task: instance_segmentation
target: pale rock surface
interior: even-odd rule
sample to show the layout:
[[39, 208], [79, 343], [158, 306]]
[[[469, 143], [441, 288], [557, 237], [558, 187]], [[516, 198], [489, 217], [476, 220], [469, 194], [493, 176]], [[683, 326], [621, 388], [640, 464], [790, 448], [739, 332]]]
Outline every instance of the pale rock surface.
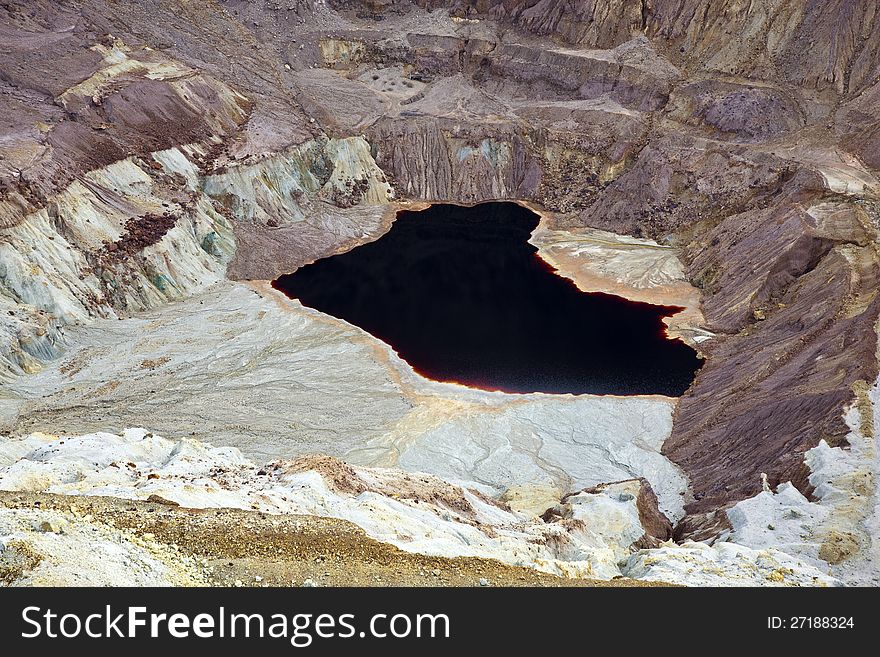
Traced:
[[[239, 257], [238, 241], [245, 238], [251, 259], [274, 261], [278, 275], [387, 230], [387, 204], [394, 195], [363, 137], [337, 139], [320, 138], [268, 157], [253, 159], [210, 176], [203, 176], [197, 163], [208, 155], [205, 147], [193, 144], [157, 151], [146, 158], [129, 157], [90, 171], [51, 198], [46, 206], [3, 228], [0, 258], [0, 379], [36, 371], [63, 352], [65, 326], [124, 316], [196, 294], [225, 279], [228, 273], [252, 279], [255, 263]], [[122, 253], [131, 222], [142, 225], [148, 236], [136, 253]], [[161, 214], [171, 217], [170, 229], [152, 237]], [[360, 214], [350, 211], [351, 206], [363, 204]], [[285, 229], [295, 225], [293, 242]]]
[[24, 450], [19, 442], [44, 444], [0, 470], [0, 490], [99, 495], [142, 500], [154, 495], [190, 508], [229, 507], [276, 513], [320, 515], [346, 519], [362, 527], [372, 537], [409, 551], [441, 556], [482, 556], [562, 575], [610, 578], [620, 574], [616, 563], [629, 554], [629, 546], [643, 535], [633, 494], [623, 495], [614, 487], [600, 494], [580, 494], [571, 499], [573, 518], [549, 523], [517, 514], [472, 489], [447, 483], [432, 476], [387, 469], [354, 468], [330, 457], [316, 456], [276, 462], [259, 469], [233, 448], [216, 448], [191, 440], [171, 442], [140, 429], [129, 429], [121, 436], [103, 433], [72, 437], [33, 435], [23, 440], [0, 441], [0, 450], [6, 463]]
[[783, 552], [773, 549], [757, 550], [729, 542], [719, 542], [712, 546], [703, 543], [689, 542], [679, 546], [675, 545], [665, 546], [652, 550], [643, 550], [631, 556], [622, 569], [624, 575], [638, 579], [676, 583], [689, 586], [838, 586], [839, 581], [814, 567]]
[[655, 304], [681, 307], [681, 311], [664, 319], [670, 337], [678, 337], [695, 346], [712, 338], [714, 334], [703, 328], [704, 320], [700, 308], [700, 293], [688, 280], [677, 248], [649, 239], [620, 235], [599, 229], [581, 228], [557, 230], [550, 227], [547, 214], [535, 209], [543, 218], [529, 241], [538, 248], [538, 254], [562, 276], [571, 279], [583, 292], [600, 292], [619, 295], [632, 300]]
[[827, 569], [851, 585], [877, 585], [880, 581], [880, 548], [877, 537], [879, 503], [875, 483], [880, 472], [875, 435], [879, 410], [880, 382], [870, 387], [866, 385], [856, 389], [857, 401], [847, 409], [844, 418], [850, 429], [847, 448], [832, 448], [824, 440], [805, 454], [805, 462], [811, 473], [809, 479], [816, 501], [808, 500], [788, 482], [778, 486], [775, 492], [766, 491], [740, 502], [726, 512], [733, 528], [729, 540], [757, 549], [774, 547], [804, 559], [820, 568]]
[[7, 584], [17, 586], [190, 586], [207, 584], [194, 560], [163, 546], [103, 524], [87, 522], [70, 514], [53, 511], [4, 509], [0, 510], [0, 573]]
[[[661, 397], [630, 397], [524, 395], [512, 402], [503, 395], [453, 391], [462, 397], [477, 398], [479, 403], [460, 403], [457, 410], [420, 427], [417, 435], [398, 428], [352, 453], [358, 460], [377, 444], [391, 449], [397, 460], [387, 463], [409, 470], [429, 471], [450, 480], [475, 480], [498, 492], [512, 485], [552, 486], [558, 493], [606, 482], [644, 475], [659, 492], [661, 510], [673, 518], [681, 517], [682, 495], [687, 487], [686, 479], [660, 452], [663, 440], [671, 428], [673, 403]], [[426, 416], [434, 402], [428, 399], [424, 404]]]
[[[0, 370], [15, 373], [39, 370], [41, 362], [61, 353], [64, 325], [89, 321], [94, 317], [110, 317], [154, 307], [205, 289], [223, 279], [234, 248], [231, 226], [205, 195], [193, 193], [192, 199], [186, 199], [183, 192], [170, 194], [162, 177], [144, 163], [128, 158], [91, 172], [55, 196], [50, 208], [39, 209], [5, 231], [0, 250], [0, 308], [14, 308], [14, 320], [4, 313], [3, 330], [21, 337], [0, 345]], [[167, 212], [177, 216], [172, 227], [142, 250], [140, 259], [123, 261], [101, 260], [105, 247], [125, 237], [127, 222], [141, 215], [157, 215]], [[191, 183], [198, 169], [178, 148], [157, 153], [154, 161], [164, 175], [176, 175]]]
[[[370, 536], [408, 551], [443, 556], [482, 556], [565, 576], [610, 578], [621, 575], [691, 584], [832, 584], [834, 580], [776, 550], [757, 551], [727, 543], [642, 550], [630, 557], [634, 543], [644, 536], [637, 503], [641, 485], [636, 481], [619, 482], [566, 497], [566, 515], [546, 522], [513, 511], [468, 487], [447, 483], [433, 476], [397, 470], [353, 467], [330, 457], [316, 456], [275, 462], [258, 469], [234, 448], [216, 448], [193, 440], [169, 441], [141, 429], [129, 429], [120, 436], [104, 433], [74, 436], [31, 435], [24, 439], [0, 439], [0, 484], [0, 489], [73, 495], [85, 494], [144, 500], [154, 495], [189, 508], [230, 507], [273, 513], [306, 514], [346, 519], [362, 527]], [[59, 550], [56, 565], [74, 555]], [[45, 540], [60, 541], [70, 533], [66, 530]], [[165, 577], [165, 570], [157, 566], [156, 577]], [[108, 561], [108, 570], [120, 564]]]
[[789, 482], [778, 486], [776, 492], [766, 491], [739, 503], [726, 513], [734, 529], [730, 538], [736, 542], [756, 548], [775, 547], [786, 552], [807, 558], [818, 566], [819, 538], [816, 534], [817, 526], [828, 517], [829, 510], [822, 506], [811, 502]]

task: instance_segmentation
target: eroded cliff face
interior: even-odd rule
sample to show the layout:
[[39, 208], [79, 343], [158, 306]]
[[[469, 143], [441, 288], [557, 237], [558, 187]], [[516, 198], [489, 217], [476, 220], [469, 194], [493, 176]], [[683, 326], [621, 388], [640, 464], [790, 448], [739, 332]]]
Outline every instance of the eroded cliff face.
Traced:
[[[816, 494], [805, 456], [821, 444], [845, 448], [853, 431], [844, 417], [862, 389], [877, 381], [878, 175], [880, 20], [874, 0], [805, 3], [792, 0], [594, 0], [575, 4], [553, 0], [491, 0], [463, 3], [384, 1], [176, 3], [13, 2], [1, 9], [4, 59], [0, 67], [0, 100], [7, 118], [0, 140], [0, 307], [2, 377], [37, 371], [64, 353], [64, 326], [137, 313], [202, 291], [224, 279], [263, 280], [383, 234], [400, 203], [513, 199], [541, 207], [544, 246], [574, 280], [589, 288], [667, 299], [669, 281], [609, 276], [581, 245], [603, 243], [602, 231], [632, 236], [675, 251], [681, 262], [681, 281], [699, 288], [701, 309], [691, 298], [688, 324], [675, 329], [707, 355], [707, 363], [678, 404], [663, 452], [689, 479], [676, 536], [708, 537], [730, 529], [725, 510], [770, 488], [792, 481], [802, 495]], [[82, 431], [99, 430], [96, 418], [64, 414]], [[7, 429], [24, 430], [9, 412]], [[849, 524], [865, 523], [867, 510]]]
[[[110, 35], [89, 47], [84, 70], [67, 75], [89, 75], [53, 97], [27, 99], [24, 91], [48, 93], [38, 86], [31, 88], [23, 80], [34, 73], [21, 62], [34, 54], [33, 49], [66, 41], [64, 34], [31, 40], [22, 29], [9, 37], [20, 58], [12, 58], [5, 81], [12, 91], [4, 96], [12, 121], [3, 158], [3, 196], [0, 208], [2, 226], [3, 332], [7, 337], [0, 349], [5, 374], [39, 370], [39, 362], [58, 355], [63, 325], [95, 318], [129, 314], [192, 294], [224, 279], [231, 262], [230, 275], [271, 278], [364, 237], [364, 229], [343, 215], [351, 205], [388, 203], [392, 193], [362, 136], [329, 140], [325, 135], [275, 153], [246, 157], [230, 166], [229, 139], [240, 134], [254, 104], [232, 87], [145, 47], [132, 48]], [[276, 263], [274, 271], [250, 265], [248, 257]], [[236, 249], [236, 227], [243, 228], [248, 248]], [[288, 238], [280, 241], [266, 227]], [[292, 238], [288, 227], [297, 224]]]
[[[614, 47], [640, 33], [645, 33], [693, 71], [780, 81], [815, 90], [832, 89], [838, 93], [856, 91], [874, 83], [880, 58], [880, 46], [876, 39], [877, 5], [869, 0], [836, 0], [820, 3], [808, 3], [792, 0], [589, 0], [573, 4], [563, 0], [480, 0], [476, 2], [452, 2], [450, 12], [464, 18], [487, 17], [516, 26], [531, 33], [582, 46], [602, 48]], [[421, 0], [420, 6], [442, 8], [450, 4]], [[388, 6], [406, 6], [404, 2], [388, 2]], [[358, 5], [351, 2], [336, 5]]]
[[[140, 158], [127, 158], [88, 172], [58, 193], [47, 196], [48, 206], [16, 218], [16, 225], [5, 228], [2, 251], [3, 306], [9, 310], [2, 323], [9, 338], [0, 349], [9, 373], [39, 370], [39, 362], [57, 354], [64, 325], [104, 317], [124, 316], [188, 296], [230, 276], [273, 277], [362, 240], [366, 233], [379, 230], [385, 218], [381, 209], [357, 221], [346, 217], [346, 208], [354, 203], [377, 204], [388, 202], [391, 192], [362, 138], [331, 140], [324, 138], [256, 162], [234, 166], [205, 177], [197, 164], [206, 151], [196, 143], [155, 152]], [[236, 248], [237, 241], [244, 241], [244, 248]]]

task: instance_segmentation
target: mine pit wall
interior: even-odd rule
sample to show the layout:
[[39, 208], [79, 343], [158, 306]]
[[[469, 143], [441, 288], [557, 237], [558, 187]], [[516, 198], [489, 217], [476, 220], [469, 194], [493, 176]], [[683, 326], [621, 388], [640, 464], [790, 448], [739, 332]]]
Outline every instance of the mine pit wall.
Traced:
[[[9, 31], [16, 55], [3, 63], [2, 80], [20, 92], [3, 96], [10, 117], [26, 116], [25, 124], [10, 123], [12, 147], [5, 149], [0, 172], [0, 310], [0, 379], [40, 369], [41, 363], [62, 353], [64, 325], [143, 310], [186, 295], [223, 278], [227, 260], [232, 253], [231, 226], [198, 189], [199, 170], [212, 166], [228, 140], [247, 122], [252, 105], [249, 100], [219, 80], [207, 76], [148, 47], [132, 48], [110, 35], [80, 45], [81, 56], [67, 63], [76, 70], [61, 68], [36, 83], [27, 55], [40, 41], [18, 40], [29, 31]], [[26, 120], [37, 121], [38, 132]]]
[[316, 260], [348, 249], [382, 234], [389, 228], [394, 211], [388, 206], [395, 195], [385, 176], [373, 159], [368, 142], [361, 136], [339, 139], [321, 139], [307, 142], [283, 153], [273, 154], [249, 164], [236, 165], [204, 177], [203, 192], [220, 206], [222, 212], [232, 218], [238, 247], [229, 266], [228, 277], [235, 280], [270, 280]]
[[[539, 86], [555, 100], [612, 93], [617, 112], [603, 123], [599, 110], [585, 114], [577, 129], [541, 125], [527, 108], [506, 122], [412, 115], [382, 117], [365, 130], [367, 138], [319, 139], [218, 170], [224, 144], [245, 119], [251, 103], [204, 79], [189, 90], [218, 92], [223, 104], [207, 127], [186, 109], [188, 132], [175, 139], [199, 139], [198, 145], [149, 151], [164, 142], [127, 143], [141, 126], [126, 125], [96, 145], [84, 144], [74, 125], [64, 125], [52, 136], [60, 159], [45, 163], [45, 181], [58, 171], [95, 172], [92, 190], [19, 190], [4, 198], [4, 265], [3, 327], [5, 371], [26, 372], [60, 352], [63, 322], [138, 311], [193, 292], [225, 276], [241, 279], [268, 278], [387, 231], [391, 187], [400, 199], [428, 202], [532, 201], [558, 213], [558, 227], [591, 227], [663, 240], [680, 248], [692, 282], [702, 289], [706, 323], [718, 336], [701, 347], [710, 358], [680, 402], [665, 453], [689, 474], [694, 495], [677, 535], [699, 536], [726, 523], [713, 513], [760, 491], [762, 471], [773, 485], [792, 479], [805, 494], [811, 492], [802, 454], [822, 440], [843, 445], [847, 429], [842, 417], [859, 381], [877, 380], [873, 328], [878, 316], [877, 211], [859, 197], [831, 192], [813, 168], [737, 142], [735, 124], [709, 142], [659, 131], [649, 113], [677, 92], [675, 68], [661, 67], [649, 76], [638, 65], [610, 67], [600, 59], [578, 59], [589, 80], [556, 74], [570, 54], [512, 46], [490, 54], [488, 42], [412, 37], [406, 55], [434, 74], [465, 74], [491, 89], [506, 77]], [[688, 31], [689, 20], [704, 13], [705, 0], [688, 0], [679, 20], [661, 1], [645, 17], [641, 2], [621, 3], [621, 12], [605, 12], [594, 30], [579, 17], [547, 20], [524, 11], [525, 3], [478, 2], [480, 11], [539, 35], [552, 35], [569, 44], [613, 48], [627, 42], [635, 30], [665, 37], [686, 62], [711, 48], [721, 28], [707, 18]], [[791, 79], [834, 94], [864, 84], [878, 53], [849, 43], [830, 71], [822, 71], [810, 57]], [[848, 144], [876, 143], [876, 125], [865, 122], [866, 94], [842, 105], [838, 112], [848, 123], [839, 136]], [[165, 212], [164, 202], [179, 215], [167, 233], [125, 241], [141, 224], [127, 225], [122, 218]], [[359, 58], [401, 56], [343, 42], [325, 44], [327, 64], [343, 69]], [[705, 65], [709, 71], [763, 75], [763, 71], [731, 70], [729, 62], [753, 62], [730, 43]], [[181, 87], [149, 86], [164, 111], [180, 112]], [[869, 0], [861, 0], [851, 18], [872, 26]], [[76, 221], [91, 216], [100, 227], [101, 242]], [[773, 65], [784, 62], [789, 43], [770, 50]], [[137, 151], [140, 156], [115, 165], [113, 152]], [[744, 18], [749, 25], [771, 22], [758, 11]], [[83, 195], [89, 207], [72, 209], [70, 198]], [[103, 101], [124, 106], [126, 98], [108, 97]], [[125, 251], [130, 243], [145, 245], [134, 254]], [[37, 287], [38, 276], [52, 283]]]
[[494, 20], [532, 34], [568, 44], [589, 48], [612, 48], [640, 34], [646, 35], [659, 46], [666, 46], [671, 57], [693, 71], [761, 79], [781, 77], [784, 81], [797, 86], [855, 92], [871, 81], [880, 57], [880, 43], [870, 39], [880, 19], [877, 3], [872, 0], [830, 0], [819, 3], [805, 3], [798, 0], [762, 0], [748, 3], [747, 9], [740, 0], [598, 0], [574, 4], [566, 0], [480, 0], [476, 2], [425, 0], [373, 3], [368, 0], [333, 0], [332, 4], [339, 7], [379, 5], [372, 12], [377, 15], [393, 6], [401, 9], [413, 3], [428, 9], [442, 8], [463, 19]]
[[487, 126], [441, 118], [384, 118], [366, 131], [376, 163], [388, 178], [399, 198], [423, 202], [474, 203], [497, 200], [519, 200], [535, 202], [554, 212], [568, 213], [584, 209], [617, 176], [635, 162], [646, 138], [647, 124], [639, 117], [617, 116], [612, 130], [609, 117], [584, 130], [557, 130], [531, 127], [526, 121]]
[[[14, 253], [3, 262], [21, 264], [5, 273], [5, 288], [37, 309], [31, 324], [6, 357], [17, 372], [39, 367], [38, 362], [58, 355], [58, 326], [40, 333], [39, 318], [54, 315], [64, 322], [142, 310], [194, 292], [227, 274], [238, 279], [267, 278], [380, 235], [387, 227], [392, 191], [373, 154], [391, 169], [390, 179], [405, 190], [404, 197], [422, 202], [544, 199], [550, 188], [541, 175], [546, 161], [519, 135], [467, 141], [447, 134], [430, 122], [423, 133], [410, 129], [406, 135], [371, 134], [372, 144], [361, 138], [312, 142], [283, 153], [202, 176], [192, 162], [201, 153], [196, 149], [173, 149], [152, 155], [159, 168], [125, 161], [89, 174], [94, 184], [138, 191], [119, 194], [124, 203], [139, 204], [139, 214], [166, 201], [143, 192], [165, 176], [175, 177], [191, 195], [174, 227], [139, 254], [113, 254], [94, 233], [99, 225], [114, 244], [127, 233], [122, 214], [85, 189], [68, 189], [54, 200], [51, 220], [47, 209], [36, 213], [8, 232]], [[761, 184], [749, 186], [752, 199], [783, 194], [783, 200], [762, 210], [698, 219], [688, 213], [705, 199], [682, 192], [683, 203], [659, 215], [680, 241], [690, 280], [702, 288], [707, 324], [719, 336], [701, 347], [710, 357], [691, 389], [680, 399], [672, 434], [663, 451], [689, 474], [694, 496], [677, 536], [697, 536], [725, 525], [713, 512], [760, 492], [762, 471], [774, 485], [791, 479], [805, 494], [811, 491], [802, 454], [824, 438], [831, 445], [842, 444], [847, 430], [841, 411], [852, 401], [855, 382], [876, 380], [877, 364], [870, 339], [880, 308], [872, 293], [877, 284], [876, 235], [868, 212], [842, 198], [830, 201], [810, 176], [798, 178], [760, 161], [747, 167]], [[605, 203], [609, 211], [592, 217], [585, 210], [578, 223], [642, 235], [657, 234], [656, 213], [613, 215], [624, 203]], [[68, 246], [70, 254], [35, 261], [28, 232], [36, 230], [42, 239]], [[640, 159], [610, 184], [609, 197], [627, 199], [633, 177], [649, 167]], [[26, 267], [38, 266], [53, 283], [49, 297], [27, 288]], [[89, 216], [88, 232], [76, 223]], [[357, 220], [346, 220], [346, 210], [359, 214]], [[87, 205], [70, 211], [72, 202]]]
[[[0, 304], [4, 341], [0, 348], [4, 376], [33, 371], [62, 352], [63, 325], [101, 317], [123, 316], [186, 297], [226, 278], [271, 278], [363, 240], [366, 230], [380, 231], [388, 223], [386, 208], [392, 191], [370, 156], [368, 143], [361, 138], [309, 142], [290, 151], [204, 177], [196, 163], [204, 156], [204, 148], [192, 145], [154, 153], [145, 158], [128, 158], [85, 174], [83, 180], [50, 197], [48, 205], [3, 230], [4, 241], [0, 244]], [[366, 223], [345, 216], [346, 209], [360, 203], [377, 207], [376, 212], [365, 211]], [[236, 248], [237, 232], [250, 248]]]
[[[700, 184], [676, 186], [664, 157], [662, 143], [646, 148], [637, 163], [613, 182], [595, 204], [580, 216], [585, 222], [605, 229], [664, 236], [680, 245], [689, 280], [701, 289], [706, 327], [718, 336], [700, 346], [709, 358], [677, 408], [672, 434], [663, 452], [687, 472], [695, 499], [685, 507], [690, 517], [678, 527], [677, 537], [704, 537], [726, 525], [725, 517], [714, 512], [760, 492], [762, 472], [773, 487], [790, 480], [807, 496], [812, 490], [803, 454], [821, 441], [843, 446], [848, 429], [842, 416], [854, 397], [853, 386], [859, 381], [874, 381], [877, 374], [874, 325], [880, 311], [876, 297], [878, 273], [877, 238], [878, 212], [870, 194], [849, 196], [831, 191], [815, 169], [740, 148], [719, 147], [689, 156], [676, 174]], [[740, 190], [728, 179], [720, 185], [712, 184], [722, 166], [742, 181]], [[656, 194], [646, 208], [640, 190], [648, 186]]]
[[[662, 144], [645, 150], [638, 159], [597, 193], [596, 200], [574, 220], [570, 213], [557, 219], [562, 227], [592, 226], [620, 233], [655, 237], [679, 246], [691, 282], [701, 289], [706, 325], [717, 337], [700, 345], [708, 361], [678, 405], [672, 432], [662, 451], [689, 476], [693, 495], [675, 535], [678, 539], [711, 537], [728, 526], [722, 510], [761, 492], [763, 473], [772, 489], [788, 480], [809, 497], [813, 489], [803, 455], [823, 440], [832, 446], [846, 446], [847, 425], [843, 418], [860, 382], [877, 380], [875, 323], [880, 315], [877, 216], [874, 206], [831, 192], [814, 171], [764, 154], [722, 145], [708, 151], [693, 150], [684, 182], [673, 184]], [[402, 196], [423, 201], [472, 203], [489, 200], [547, 199], [550, 188], [542, 174], [547, 161], [522, 137], [496, 141], [496, 135], [466, 144], [432, 124], [424, 132], [372, 133], [375, 151]], [[738, 181], [690, 187], [687, 179], [711, 181], [720, 166], [742, 171]], [[646, 187], [668, 190], [646, 206], [640, 195]], [[440, 163], [434, 178], [431, 163]]]
[[199, 169], [180, 150], [175, 149], [154, 154], [150, 161], [159, 169], [130, 158], [86, 174], [83, 183], [77, 182], [51, 198], [49, 206], [31, 214], [15, 226], [4, 231], [4, 240], [0, 246], [2, 265], [0, 306], [4, 309], [3, 325], [12, 339], [1, 346], [6, 372], [21, 373], [39, 369], [41, 361], [59, 355], [65, 324], [88, 322], [91, 318], [122, 316], [187, 296], [224, 278], [226, 264], [235, 250], [231, 226], [209, 199], [195, 189]]
[[878, 274], [876, 221], [857, 205], [838, 200], [827, 214], [819, 201], [729, 216], [684, 250], [692, 280], [713, 280], [704, 289], [704, 311], [709, 327], [720, 335], [707, 346], [709, 358], [692, 387], [679, 403], [673, 433], [663, 451], [690, 474], [695, 500], [688, 508], [689, 514], [705, 513], [761, 491], [761, 473], [767, 474], [771, 488], [790, 480], [804, 493], [810, 495], [809, 471], [803, 463], [803, 453], [823, 440], [833, 446], [845, 445], [848, 428], [843, 418], [845, 408], [853, 402], [856, 383], [876, 380], [878, 369], [874, 330], [880, 307], [876, 294]]

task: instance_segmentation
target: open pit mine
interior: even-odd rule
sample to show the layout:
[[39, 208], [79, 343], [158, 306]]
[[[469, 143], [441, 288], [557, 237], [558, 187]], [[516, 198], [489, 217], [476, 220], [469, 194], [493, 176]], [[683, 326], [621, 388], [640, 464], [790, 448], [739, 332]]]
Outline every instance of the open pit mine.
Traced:
[[0, 585], [256, 586], [411, 585], [426, 586], [835, 586], [880, 584], [878, 320], [880, 316], [880, 4], [875, 0], [453, 0], [13, 0], [0, 3]]

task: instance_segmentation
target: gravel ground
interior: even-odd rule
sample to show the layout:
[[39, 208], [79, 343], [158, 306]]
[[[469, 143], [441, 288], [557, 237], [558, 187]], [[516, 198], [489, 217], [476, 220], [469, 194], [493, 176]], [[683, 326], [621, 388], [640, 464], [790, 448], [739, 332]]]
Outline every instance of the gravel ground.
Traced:
[[102, 524], [179, 554], [189, 569], [200, 569], [193, 580], [204, 580], [215, 586], [649, 586], [655, 584], [624, 579], [610, 581], [565, 579], [525, 568], [506, 565], [494, 560], [475, 558], [443, 558], [408, 553], [370, 538], [354, 524], [341, 520], [309, 516], [274, 516], [257, 512], [226, 509], [195, 510], [178, 507], [160, 500], [146, 502], [96, 497], [75, 497], [40, 493], [0, 492], [0, 506], [12, 509], [58, 510], [70, 516], [69, 522]]

